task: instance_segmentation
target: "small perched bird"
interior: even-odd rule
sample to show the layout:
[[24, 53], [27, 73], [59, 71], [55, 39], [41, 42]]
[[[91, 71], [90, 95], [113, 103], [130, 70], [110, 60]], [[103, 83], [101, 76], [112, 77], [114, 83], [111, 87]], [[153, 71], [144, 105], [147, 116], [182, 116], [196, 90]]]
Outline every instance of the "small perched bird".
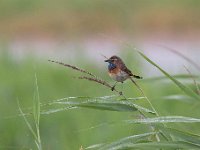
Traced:
[[135, 75], [128, 69], [120, 57], [113, 55], [115, 56], [113, 56], [108, 59], [104, 61], [109, 63], [108, 66], [108, 70], [109, 76], [115, 80], [116, 81], [118, 81], [113, 85], [112, 89], [113, 91], [115, 87], [117, 82], [121, 82], [122, 84], [126, 79], [130, 79], [138, 88], [138, 86], [132, 78], [142, 79], [142, 77]]

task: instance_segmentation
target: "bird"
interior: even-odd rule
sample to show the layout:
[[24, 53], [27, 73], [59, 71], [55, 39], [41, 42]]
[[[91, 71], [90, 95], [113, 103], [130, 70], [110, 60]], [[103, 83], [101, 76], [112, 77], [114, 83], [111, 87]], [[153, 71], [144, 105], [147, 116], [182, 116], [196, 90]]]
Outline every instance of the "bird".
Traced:
[[113, 91], [117, 83], [119, 82], [123, 83], [125, 80], [130, 79], [138, 88], [138, 86], [134, 80], [132, 79], [134, 78], [139, 79], [143, 79], [143, 77], [133, 74], [126, 66], [122, 59], [119, 57], [115, 55], [113, 56], [112, 56], [108, 59], [105, 60], [105, 62], [108, 62], [108, 73], [110, 77], [116, 81], [114, 85], [112, 86], [111, 90]]

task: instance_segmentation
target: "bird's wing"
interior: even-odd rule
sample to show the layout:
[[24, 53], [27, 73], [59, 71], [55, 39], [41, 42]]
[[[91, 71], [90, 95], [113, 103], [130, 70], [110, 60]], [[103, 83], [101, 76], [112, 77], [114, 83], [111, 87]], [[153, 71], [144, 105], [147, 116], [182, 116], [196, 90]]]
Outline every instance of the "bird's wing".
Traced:
[[120, 68], [121, 68], [122, 71], [126, 72], [129, 76], [133, 76], [132, 72], [128, 69], [124, 63], [122, 63]]
[[133, 77], [138, 79], [142, 79], [143, 77], [136, 75], [135, 75], [128, 69], [124, 63], [123, 63], [121, 67], [122, 71], [126, 72], [129, 76], [133, 76]]

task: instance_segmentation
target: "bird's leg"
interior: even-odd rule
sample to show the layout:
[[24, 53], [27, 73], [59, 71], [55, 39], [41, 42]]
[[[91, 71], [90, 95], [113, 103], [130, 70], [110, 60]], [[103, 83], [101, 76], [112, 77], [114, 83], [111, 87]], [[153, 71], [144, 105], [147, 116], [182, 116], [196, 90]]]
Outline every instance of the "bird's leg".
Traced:
[[114, 90], [117, 83], [116, 81], [115, 83], [112, 87], [111, 90], [113, 91]]
[[123, 91], [123, 82], [121, 82], [121, 88]]
[[[121, 86], [122, 88], [121, 88], [123, 91], [123, 81], [121, 82]], [[122, 91], [121, 90], [120, 95], [123, 95]]]

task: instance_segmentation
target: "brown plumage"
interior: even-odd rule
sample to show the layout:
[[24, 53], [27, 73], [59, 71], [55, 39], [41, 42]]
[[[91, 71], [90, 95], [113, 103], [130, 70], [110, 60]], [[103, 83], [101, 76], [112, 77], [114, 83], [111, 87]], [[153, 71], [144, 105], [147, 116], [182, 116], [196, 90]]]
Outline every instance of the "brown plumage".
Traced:
[[114, 73], [116, 74], [121, 71], [126, 73], [129, 77], [133, 77], [138, 79], [142, 79], [143, 78], [137, 75], [134, 75], [126, 66], [120, 57], [119, 57], [115, 55], [111, 57], [107, 60], [104, 61], [108, 62], [111, 67], [108, 67], [109, 73]]
[[115, 56], [113, 56], [108, 59], [104, 61], [109, 63], [108, 68], [108, 72], [110, 77], [114, 79], [116, 81], [117, 81], [113, 87], [112, 90], [113, 90], [117, 82], [121, 82], [122, 83], [127, 79], [129, 79], [137, 86], [136, 82], [131, 78], [133, 77], [138, 79], [142, 79], [143, 78], [137, 75], [134, 75], [126, 66], [120, 57], [113, 55]]

